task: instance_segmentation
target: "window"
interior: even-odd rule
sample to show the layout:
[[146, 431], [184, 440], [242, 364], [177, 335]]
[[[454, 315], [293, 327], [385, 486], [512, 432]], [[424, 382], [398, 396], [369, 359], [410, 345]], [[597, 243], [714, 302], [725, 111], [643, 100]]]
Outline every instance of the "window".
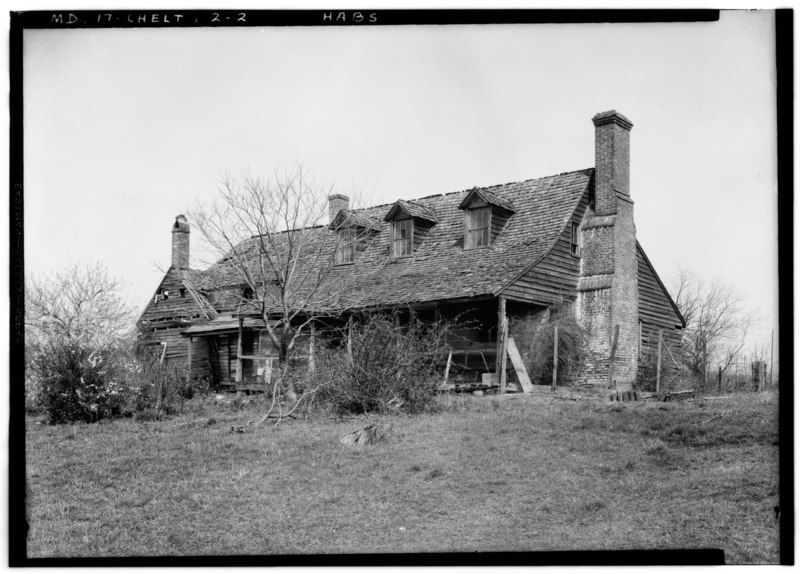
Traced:
[[186, 296], [186, 289], [184, 288], [180, 288], [179, 293], [180, 291], [180, 296], [181, 298], [185, 298]]
[[580, 256], [580, 241], [579, 224], [574, 222], [573, 222], [571, 226], [571, 254], [575, 256]]
[[491, 211], [491, 207], [480, 207], [482, 208], [470, 209], [468, 213], [467, 248], [473, 248], [487, 246], [490, 244], [490, 231]]
[[413, 219], [403, 219], [399, 220], [395, 220], [393, 225], [394, 231], [393, 237], [394, 253], [395, 257], [411, 256], [413, 252]]
[[355, 248], [355, 230], [351, 229], [343, 229], [338, 232], [338, 241], [335, 254], [335, 264], [349, 264], [354, 262]]

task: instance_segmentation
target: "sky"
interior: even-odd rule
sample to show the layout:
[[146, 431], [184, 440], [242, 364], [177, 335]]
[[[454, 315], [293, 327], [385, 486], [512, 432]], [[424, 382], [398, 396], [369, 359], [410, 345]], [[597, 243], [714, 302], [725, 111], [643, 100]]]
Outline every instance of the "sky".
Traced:
[[772, 11], [723, 11], [717, 23], [307, 28], [25, 30], [24, 37], [25, 274], [49, 274], [74, 261], [101, 261], [120, 282], [123, 296], [140, 310], [152, 295], [170, 261], [171, 229], [175, 216], [214, 199], [225, 172], [237, 177], [246, 170], [265, 175], [300, 164], [339, 193], [362, 195], [370, 205], [556, 174], [594, 166], [594, 113], [615, 108], [631, 120], [631, 186], [638, 240], [668, 287], [682, 266], [706, 280], [717, 279], [739, 291], [755, 319], [752, 340], [769, 346], [770, 330], [777, 327], [777, 210], [774, 15]]

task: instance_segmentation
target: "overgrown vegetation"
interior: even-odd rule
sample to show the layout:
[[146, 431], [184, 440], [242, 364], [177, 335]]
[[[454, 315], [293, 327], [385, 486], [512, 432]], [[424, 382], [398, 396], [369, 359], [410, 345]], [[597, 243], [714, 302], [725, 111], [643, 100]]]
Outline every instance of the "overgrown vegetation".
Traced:
[[446, 336], [451, 325], [444, 321], [423, 322], [414, 313], [402, 318], [397, 314], [376, 314], [355, 317], [349, 329], [337, 333], [332, 345], [322, 346], [317, 353], [316, 383], [319, 387], [317, 399], [319, 405], [328, 407], [338, 413], [386, 413], [401, 409], [408, 413], [417, 413], [432, 409], [435, 403], [436, 389], [441, 381], [447, 349]]
[[135, 344], [132, 329], [132, 312], [118, 296], [118, 286], [101, 265], [75, 265], [49, 278], [30, 278], [26, 287], [26, 375], [25, 384], [26, 410], [30, 413], [45, 412], [49, 423], [94, 422], [104, 419], [137, 414], [145, 418], [155, 418], [180, 411], [182, 401], [192, 395], [196, 389], [187, 382], [185, 365], [161, 362], [160, 357]]
[[542, 316], [529, 316], [512, 318], [510, 329], [514, 336], [525, 366], [532, 381], [542, 384], [552, 385], [554, 356], [555, 327], [558, 326], [558, 376], [557, 385], [565, 385], [583, 362], [587, 351], [587, 340], [585, 332], [576, 319], [571, 303], [562, 303], [552, 307]]

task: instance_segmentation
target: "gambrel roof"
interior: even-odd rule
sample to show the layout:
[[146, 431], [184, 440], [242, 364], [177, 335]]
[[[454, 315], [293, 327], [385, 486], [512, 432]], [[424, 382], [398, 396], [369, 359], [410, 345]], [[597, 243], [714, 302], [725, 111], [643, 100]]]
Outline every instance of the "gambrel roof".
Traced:
[[[388, 306], [495, 295], [548, 252], [570, 220], [581, 198], [588, 193], [594, 169], [585, 169], [542, 178], [427, 197], [351, 211], [349, 216], [371, 222], [382, 221], [380, 231], [373, 234], [363, 250], [357, 253], [353, 264], [333, 266], [315, 300], [320, 308], [335, 307], [340, 309]], [[468, 196], [479, 192], [488, 203], [509, 208], [514, 212], [489, 247], [464, 249], [464, 215], [460, 205]], [[411, 215], [435, 222], [411, 257], [394, 258], [390, 253], [391, 222], [383, 221], [390, 210], [399, 206]], [[235, 272], [229, 262], [221, 261], [200, 274], [206, 281], [196, 280], [199, 289], [204, 290], [203, 285], [220, 284], [220, 279]], [[329, 226], [304, 230], [312, 242], [328, 242], [331, 258], [335, 247]], [[214, 302], [218, 311], [236, 312], [234, 299], [222, 297]], [[255, 249], [259, 238], [252, 238], [249, 245], [240, 245], [241, 250]], [[320, 272], [326, 262], [307, 262], [320, 267], [305, 271]], [[242, 283], [232, 279], [228, 284]]]

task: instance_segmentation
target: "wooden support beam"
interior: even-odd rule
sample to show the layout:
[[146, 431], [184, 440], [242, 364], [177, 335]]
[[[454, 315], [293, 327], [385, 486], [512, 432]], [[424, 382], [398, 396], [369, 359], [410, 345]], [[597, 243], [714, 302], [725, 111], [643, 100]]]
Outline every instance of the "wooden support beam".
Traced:
[[244, 319], [240, 316], [239, 321], [238, 329], [237, 352], [235, 382], [238, 383], [242, 381], [243, 372], [242, 365], [242, 357], [243, 323]]
[[351, 364], [353, 359], [352, 350], [352, 337], [353, 319], [351, 314], [348, 318], [347, 337], [347, 349], [348, 357]]
[[190, 336], [188, 341], [187, 366], [187, 375], [190, 381], [191, 380], [192, 372], [192, 368], [193, 348], [194, 338]]
[[508, 324], [506, 320], [503, 325], [502, 342], [502, 347], [504, 351], [501, 357], [500, 364], [500, 375], [499, 384], [501, 393], [505, 393], [507, 385], [507, 354], [509, 337], [508, 336]]
[[503, 383], [503, 379], [505, 351], [505, 343], [503, 335], [506, 321], [506, 298], [499, 295], [498, 300], [497, 332], [496, 341], [497, 345], [496, 364], [495, 368], [496, 372], [496, 379], [500, 386], [501, 393], [505, 392], [505, 387]]
[[314, 353], [316, 333], [315, 322], [312, 320], [309, 326], [309, 330], [310, 332], [309, 336], [308, 351], [308, 369], [312, 374], [315, 370], [315, 360]]
[[524, 393], [529, 393], [533, 391], [531, 382], [513, 337], [507, 337], [507, 355], [511, 358], [512, 364], [515, 370], [521, 387]]
[[485, 368], [487, 373], [491, 370], [490, 369], [487, 362], [483, 351], [481, 351], [480, 354], [481, 357]]
[[656, 392], [660, 392], [661, 388], [661, 367], [662, 357], [663, 335], [663, 331], [659, 329], [658, 336], [657, 359], [656, 386]]
[[552, 389], [554, 392], [557, 385], [558, 367], [558, 353], [559, 335], [559, 331], [558, 324], [555, 324], [554, 329], [554, 347], [553, 366], [553, 370]]
[[614, 329], [611, 351], [610, 355], [608, 371], [607, 388], [612, 388], [612, 382], [614, 362], [617, 348], [619, 331], [619, 325], [617, 324]]
[[663, 347], [672, 361], [676, 368], [680, 370], [681, 368], [680, 366], [675, 359], [670, 350], [668, 345], [665, 344]]
[[452, 358], [452, 352], [451, 350], [448, 354], [448, 355], [445, 372], [444, 377], [443, 385], [446, 385], [448, 380], [449, 372], [451, 364]]

